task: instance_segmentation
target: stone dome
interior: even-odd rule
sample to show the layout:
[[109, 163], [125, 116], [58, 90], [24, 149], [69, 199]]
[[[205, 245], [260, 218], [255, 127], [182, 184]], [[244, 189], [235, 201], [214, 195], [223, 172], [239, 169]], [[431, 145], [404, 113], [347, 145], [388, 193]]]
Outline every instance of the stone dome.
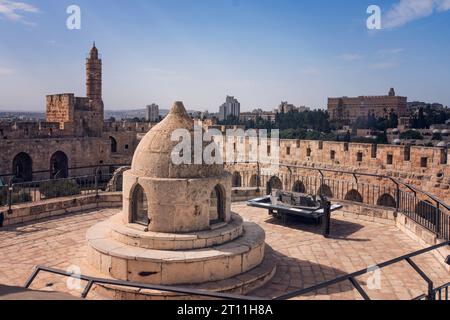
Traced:
[[[131, 171], [137, 176], [155, 178], [168, 178], [181, 179], [215, 177], [220, 176], [224, 174], [224, 166], [217, 164], [209, 165], [203, 164], [194, 164], [194, 122], [189, 116], [182, 102], [175, 102], [170, 112], [164, 120], [149, 131], [141, 141], [136, 150], [133, 158]], [[172, 153], [175, 147], [180, 144], [180, 141], [172, 141], [172, 133], [178, 129], [185, 129], [190, 133], [191, 141], [191, 164], [185, 164], [177, 165], [172, 162]], [[202, 143], [202, 154], [206, 145], [211, 143]]]

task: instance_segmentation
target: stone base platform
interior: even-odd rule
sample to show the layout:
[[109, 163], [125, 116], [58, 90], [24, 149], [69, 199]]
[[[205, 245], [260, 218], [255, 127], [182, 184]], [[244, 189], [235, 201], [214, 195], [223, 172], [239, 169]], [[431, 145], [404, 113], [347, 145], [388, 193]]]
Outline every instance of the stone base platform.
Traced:
[[[194, 285], [182, 285], [183, 289], [203, 290], [218, 293], [225, 293], [241, 295], [245, 295], [269, 283], [275, 275], [277, 270], [276, 265], [272, 257], [272, 247], [266, 246], [266, 256], [264, 260], [260, 265], [253, 269], [240, 275], [219, 281], [214, 281], [202, 284]], [[98, 285], [93, 288], [93, 294], [98, 298], [121, 300], [198, 300], [213, 299], [208, 297], [193, 295], [181, 294], [152, 290], [105, 285]]]
[[[179, 286], [207, 284], [229, 279], [246, 273], [256, 268], [263, 262], [265, 253], [265, 231], [255, 223], [245, 223], [238, 215], [233, 215], [231, 222], [222, 226], [217, 229], [193, 234], [159, 234], [141, 231], [129, 225], [120, 226], [117, 216], [94, 226], [87, 232], [86, 236], [88, 244], [88, 263], [96, 270], [107, 277], [127, 281], [160, 285]], [[261, 267], [260, 271], [253, 274], [258, 279], [272, 272]], [[231, 289], [218, 282], [217, 291]], [[159, 249], [165, 246], [171, 249], [165, 250]], [[148, 249], [154, 246], [158, 249]]]

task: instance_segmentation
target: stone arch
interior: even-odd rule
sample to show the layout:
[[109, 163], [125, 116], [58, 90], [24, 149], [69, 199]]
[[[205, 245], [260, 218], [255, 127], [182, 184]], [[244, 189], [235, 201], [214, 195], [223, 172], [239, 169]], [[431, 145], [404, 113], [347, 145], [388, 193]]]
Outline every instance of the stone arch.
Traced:
[[238, 172], [234, 172], [232, 178], [232, 187], [234, 188], [238, 188], [242, 187], [242, 177], [240, 173]]
[[117, 140], [113, 137], [111, 136], [109, 137], [110, 141], [110, 149], [111, 153], [117, 153]]
[[131, 195], [131, 201], [130, 205], [131, 209], [131, 213], [130, 222], [133, 223], [147, 226], [150, 222], [150, 216], [148, 208], [148, 199], [144, 190], [141, 185], [137, 184], [133, 189]]
[[12, 167], [13, 165], [13, 169], [12, 172], [16, 181], [23, 182], [27, 182], [32, 181], [33, 178], [32, 159], [27, 153], [21, 152], [14, 157]]
[[267, 185], [267, 194], [271, 194], [274, 189], [282, 190], [283, 189], [283, 185], [281, 180], [277, 177], [276, 176], [272, 176], [268, 182]]
[[319, 196], [322, 195], [328, 198], [333, 198], [333, 194], [332, 190], [328, 185], [324, 184], [322, 184], [319, 188], [317, 192], [317, 193]]
[[250, 179], [250, 187], [254, 188], [261, 187], [261, 180], [260, 176], [259, 176], [255, 174], [256, 175], [252, 175]]
[[293, 186], [293, 192], [300, 193], [306, 193], [306, 188], [303, 182], [301, 181], [296, 181]]
[[345, 199], [345, 200], [349, 201], [362, 203], [363, 202], [363, 198], [361, 194], [357, 190], [353, 189], [346, 194]]
[[381, 195], [377, 201], [377, 205], [379, 206], [396, 208], [397, 206], [396, 200], [395, 200], [393, 196], [387, 193], [382, 195]]
[[214, 188], [211, 193], [210, 200], [209, 212], [210, 216], [210, 225], [212, 225], [226, 221], [225, 204], [226, 197], [225, 190], [219, 183]]
[[50, 178], [53, 179], [63, 179], [68, 177], [68, 170], [69, 168], [68, 163], [68, 159], [67, 155], [63, 152], [61, 151], [57, 151], [51, 156], [50, 163]]

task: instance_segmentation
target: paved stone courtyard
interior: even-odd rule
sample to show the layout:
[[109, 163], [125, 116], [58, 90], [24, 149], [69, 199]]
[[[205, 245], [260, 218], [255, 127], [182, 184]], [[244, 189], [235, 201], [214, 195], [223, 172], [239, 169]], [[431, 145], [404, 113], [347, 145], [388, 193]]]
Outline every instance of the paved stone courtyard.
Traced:
[[[323, 238], [320, 227], [290, 219], [285, 225], [267, 215], [265, 210], [248, 207], [244, 204], [234, 204], [232, 209], [247, 220], [258, 223], [267, 231], [267, 242], [273, 249], [273, 254], [268, 258], [276, 260], [278, 269], [274, 278], [265, 286], [251, 294], [265, 298], [272, 298], [292, 290], [303, 288], [350, 273], [422, 248], [418, 243], [394, 227], [370, 222], [345, 218], [336, 213], [332, 223], [332, 236], [328, 239]], [[71, 215], [6, 229], [0, 232], [0, 284], [11, 286], [22, 286], [36, 264], [63, 269], [83, 264], [86, 253], [85, 234], [88, 228], [118, 212], [117, 208]], [[368, 290], [368, 276], [361, 276], [358, 281], [373, 299], [410, 299], [426, 292], [427, 285], [412, 269], [407, 263], [403, 262], [382, 270], [378, 290]], [[450, 275], [431, 253], [413, 259], [419, 266], [424, 269], [437, 286], [446, 283], [450, 280]], [[347, 283], [343, 283], [300, 298], [303, 299], [361, 299], [358, 293]], [[68, 291], [73, 294], [77, 294], [77, 289], [67, 290], [67, 279], [55, 276], [43, 275], [38, 277], [33, 288], [50, 291]], [[90, 273], [85, 268], [82, 273]]]

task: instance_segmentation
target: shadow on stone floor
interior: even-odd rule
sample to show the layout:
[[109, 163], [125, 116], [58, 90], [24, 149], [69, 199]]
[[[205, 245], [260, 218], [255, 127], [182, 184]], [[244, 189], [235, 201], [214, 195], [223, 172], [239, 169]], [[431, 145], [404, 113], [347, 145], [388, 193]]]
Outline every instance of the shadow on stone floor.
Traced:
[[[283, 254], [272, 249], [267, 253], [276, 261], [277, 269], [275, 276], [267, 284], [260, 288], [253, 291], [249, 295], [266, 299], [272, 299], [290, 292], [311, 287], [327, 281], [333, 280], [341, 276], [349, 274], [334, 267], [315, 263], [308, 261], [290, 257]], [[343, 282], [316, 291], [305, 294], [298, 298], [310, 298], [319, 295], [326, 295], [352, 293], [354, 289], [352, 285], [348, 282]]]
[[[322, 235], [324, 231], [322, 225], [317, 223], [315, 220], [308, 219], [295, 217], [287, 217], [285, 221], [279, 218], [275, 218], [271, 217], [264, 222], [273, 225], [287, 227], [292, 229], [315, 234]], [[371, 239], [366, 239], [350, 238], [350, 236], [363, 229], [365, 227], [362, 225], [354, 222], [332, 219], [331, 222], [331, 233], [329, 239], [349, 241], [362, 242], [369, 242]]]

